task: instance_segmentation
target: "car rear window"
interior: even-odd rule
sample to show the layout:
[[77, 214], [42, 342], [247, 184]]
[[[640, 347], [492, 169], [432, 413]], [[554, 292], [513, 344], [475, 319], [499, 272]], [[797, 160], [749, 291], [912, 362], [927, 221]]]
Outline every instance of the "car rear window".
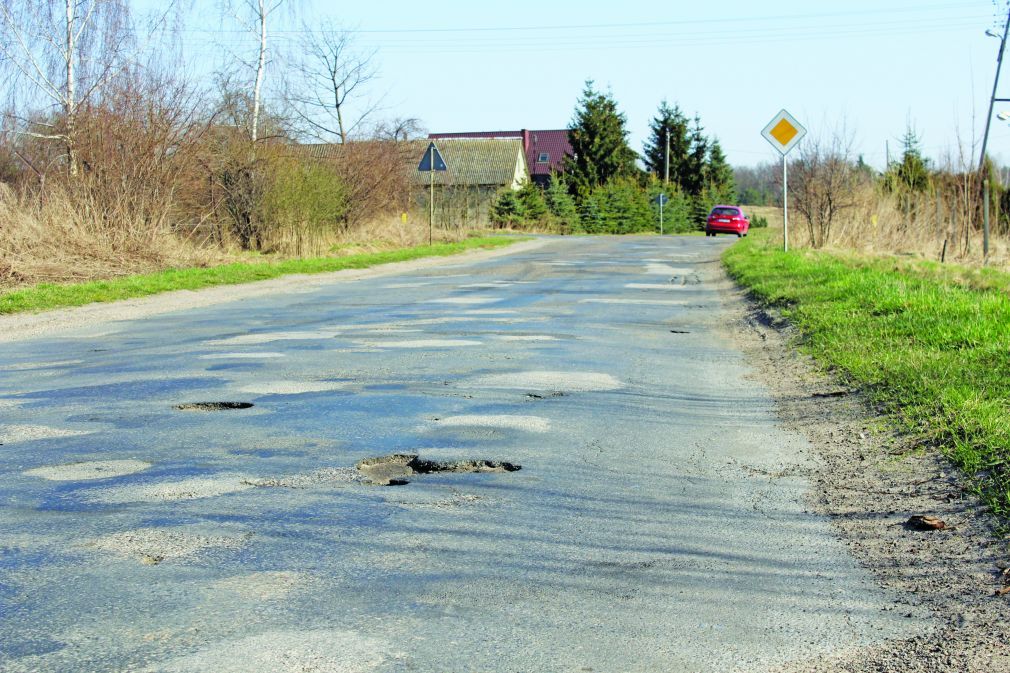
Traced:
[[714, 216], [738, 216], [740, 213], [739, 209], [735, 208], [725, 207], [718, 207], [713, 209], [711, 214]]

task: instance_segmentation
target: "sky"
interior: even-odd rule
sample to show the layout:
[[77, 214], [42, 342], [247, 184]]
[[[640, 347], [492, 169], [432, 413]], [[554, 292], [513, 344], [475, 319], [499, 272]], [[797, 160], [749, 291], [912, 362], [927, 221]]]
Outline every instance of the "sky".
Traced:
[[[764, 3], [738, 0], [675, 1], [517, 0], [508, 3], [453, 0], [427, 2], [294, 0], [290, 8], [272, 18], [278, 69], [280, 51], [292, 48], [304, 23], [317, 26], [329, 21], [350, 32], [358, 49], [373, 50], [379, 76], [361, 102], [381, 97], [384, 117], [418, 117], [431, 132], [564, 128], [569, 124], [586, 79], [611, 92], [627, 119], [632, 147], [640, 152], [660, 102], [665, 100], [700, 118], [708, 134], [718, 138], [733, 165], [750, 165], [778, 159], [759, 131], [783, 107], [806, 126], [812, 139], [841, 131], [852, 138], [854, 151], [874, 166], [884, 166], [888, 142], [892, 155], [900, 153], [900, 140], [909, 124], [918, 132], [924, 153], [938, 161], [981, 140], [1000, 40], [984, 35], [987, 28], [1001, 33], [1007, 10], [1004, 0], [770, 0]], [[210, 2], [195, 2], [186, 14], [184, 46], [188, 67], [209, 70], [255, 49], [255, 40]], [[989, 152], [1002, 163], [1010, 163], [1010, 126], [994, 118]], [[1010, 99], [1009, 78], [999, 92]]]

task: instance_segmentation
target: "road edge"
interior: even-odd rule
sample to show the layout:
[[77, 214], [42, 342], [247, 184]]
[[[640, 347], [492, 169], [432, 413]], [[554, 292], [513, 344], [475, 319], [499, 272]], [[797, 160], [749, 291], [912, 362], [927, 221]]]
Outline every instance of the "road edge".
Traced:
[[[888, 595], [896, 596], [893, 610], [910, 612], [912, 606], [924, 607], [931, 613], [935, 627], [932, 632], [871, 647], [839, 652], [830, 657], [792, 663], [775, 670], [779, 673], [865, 673], [895, 670], [930, 673], [955, 670], [994, 673], [1010, 673], [1010, 657], [1000, 636], [1008, 611], [1007, 598], [995, 594], [1006, 582], [1002, 571], [1010, 562], [995, 534], [995, 523], [972, 494], [959, 470], [934, 449], [922, 450], [915, 439], [894, 431], [892, 422], [874, 409], [865, 396], [842, 385], [811, 358], [797, 351], [798, 331], [786, 321], [763, 307], [736, 285], [727, 301], [733, 317], [727, 327], [752, 370], [751, 377], [770, 391], [781, 426], [806, 438], [822, 464], [811, 478], [810, 511], [826, 517], [860, 565], [868, 569]], [[904, 523], [914, 514], [933, 514], [948, 523], [946, 531], [913, 531]]]
[[351, 269], [315, 274], [293, 274], [267, 280], [238, 284], [221, 285], [195, 290], [176, 290], [144, 297], [27, 314], [20, 313], [0, 316], [0, 343], [9, 343], [58, 334], [65, 331], [90, 327], [123, 320], [132, 320], [194, 308], [199, 308], [293, 291], [301, 291], [336, 283], [388, 276], [451, 264], [478, 262], [536, 249], [547, 244], [551, 239], [538, 238], [490, 250], [476, 250], [445, 256], [435, 256], [406, 261], [388, 263], [362, 269]]

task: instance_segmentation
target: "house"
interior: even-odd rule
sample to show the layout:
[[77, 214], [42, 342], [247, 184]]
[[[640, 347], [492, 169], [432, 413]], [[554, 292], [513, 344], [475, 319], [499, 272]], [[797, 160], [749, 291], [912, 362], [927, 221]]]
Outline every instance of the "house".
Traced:
[[[531, 177], [521, 140], [517, 138], [448, 138], [434, 140], [435, 145], [446, 163], [447, 170], [434, 172], [434, 184], [450, 187], [476, 188], [493, 192], [505, 186], [517, 191]], [[432, 177], [429, 173], [417, 171], [417, 167], [429, 145], [429, 141], [411, 141], [415, 157], [413, 182], [420, 185], [428, 185]]]
[[[350, 177], [347, 186], [351, 200], [367, 200], [376, 187], [402, 185], [403, 200], [398, 207], [407, 210], [413, 207], [427, 213], [430, 187], [433, 180], [436, 190], [436, 210], [439, 221], [452, 226], [483, 226], [490, 221], [490, 207], [498, 191], [504, 188], [517, 190], [531, 179], [521, 138], [453, 138], [433, 140], [448, 169], [432, 173], [419, 171], [418, 166], [432, 140], [400, 141], [358, 141], [346, 144], [306, 144], [294, 146], [295, 155], [346, 166], [346, 175]], [[367, 181], [350, 176], [368, 176]], [[382, 188], [379, 193], [387, 193], [390, 189]]]
[[565, 157], [574, 154], [569, 140], [567, 129], [544, 130], [523, 130], [518, 131], [443, 133], [431, 133], [428, 138], [437, 141], [451, 139], [494, 139], [517, 138], [521, 140], [531, 178], [536, 183], [541, 186], [546, 186], [552, 173], [563, 173]]

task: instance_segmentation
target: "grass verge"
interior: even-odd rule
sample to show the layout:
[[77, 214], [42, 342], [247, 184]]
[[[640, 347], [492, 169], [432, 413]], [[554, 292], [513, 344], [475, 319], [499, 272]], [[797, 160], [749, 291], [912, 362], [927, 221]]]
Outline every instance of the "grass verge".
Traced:
[[172, 269], [149, 274], [75, 284], [44, 284], [0, 294], [0, 314], [39, 311], [133, 298], [176, 290], [194, 290], [218, 285], [237, 284], [270, 279], [289, 274], [312, 274], [350, 269], [359, 269], [387, 263], [405, 261], [426, 257], [451, 255], [475, 249], [488, 249], [505, 246], [527, 239], [508, 237], [469, 238], [460, 242], [439, 244], [348, 256], [285, 260], [275, 263], [236, 263], [204, 268], [190, 268]]
[[925, 444], [941, 447], [969, 477], [981, 496], [1006, 525], [1010, 512], [1010, 274], [988, 271], [981, 278], [968, 272], [930, 265], [807, 251], [782, 253], [762, 231], [730, 247], [722, 258], [731, 275], [765, 305], [775, 307], [803, 333], [803, 349], [864, 390]]

